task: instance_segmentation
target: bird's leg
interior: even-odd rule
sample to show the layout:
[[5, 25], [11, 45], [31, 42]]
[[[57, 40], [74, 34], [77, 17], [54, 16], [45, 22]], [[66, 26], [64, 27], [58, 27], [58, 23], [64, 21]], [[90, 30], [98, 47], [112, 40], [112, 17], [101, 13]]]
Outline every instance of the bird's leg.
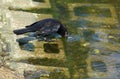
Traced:
[[44, 36], [44, 40], [47, 42], [53, 42], [53, 40], [49, 39], [51, 38], [45, 37]]
[[42, 36], [39, 36], [37, 37], [38, 41], [42, 41], [51, 42], [52, 40], [46, 37]]
[[50, 35], [45, 36], [45, 41], [48, 42], [54, 42], [56, 40], [52, 40], [57, 38], [53, 38], [55, 37], [51, 34]]
[[40, 35], [36, 37], [39, 41], [43, 41], [45, 39], [44, 36]]

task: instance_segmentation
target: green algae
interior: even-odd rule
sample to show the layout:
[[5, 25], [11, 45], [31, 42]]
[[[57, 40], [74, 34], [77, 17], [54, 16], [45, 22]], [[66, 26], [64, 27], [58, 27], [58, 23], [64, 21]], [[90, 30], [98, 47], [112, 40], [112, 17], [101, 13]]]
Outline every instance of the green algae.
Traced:
[[26, 60], [28, 61], [27, 62], [31, 64], [38, 65], [50, 66], [61, 67], [65, 67], [66, 65], [65, 66], [65, 61], [55, 59], [41, 58], [30, 58]]

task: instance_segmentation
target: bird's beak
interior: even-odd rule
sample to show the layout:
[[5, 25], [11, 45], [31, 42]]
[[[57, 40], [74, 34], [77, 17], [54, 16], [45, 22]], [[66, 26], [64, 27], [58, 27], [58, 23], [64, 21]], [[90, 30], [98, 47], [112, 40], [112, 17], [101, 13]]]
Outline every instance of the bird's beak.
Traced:
[[68, 37], [68, 32], [65, 32], [65, 39], [69, 38]]

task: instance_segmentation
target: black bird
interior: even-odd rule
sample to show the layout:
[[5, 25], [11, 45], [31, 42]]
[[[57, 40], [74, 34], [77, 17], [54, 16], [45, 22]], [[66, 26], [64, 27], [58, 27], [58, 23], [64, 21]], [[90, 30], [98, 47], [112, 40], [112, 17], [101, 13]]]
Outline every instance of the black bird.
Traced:
[[60, 35], [64, 38], [68, 37], [68, 32], [66, 27], [59, 21], [54, 19], [48, 18], [49, 19], [44, 19], [39, 21], [27, 26], [24, 27], [26, 28], [19, 29], [12, 31], [17, 35], [19, 35], [30, 32], [35, 32], [36, 34], [36, 36], [41, 36], [45, 37], [50, 35], [54, 33], [58, 33]]

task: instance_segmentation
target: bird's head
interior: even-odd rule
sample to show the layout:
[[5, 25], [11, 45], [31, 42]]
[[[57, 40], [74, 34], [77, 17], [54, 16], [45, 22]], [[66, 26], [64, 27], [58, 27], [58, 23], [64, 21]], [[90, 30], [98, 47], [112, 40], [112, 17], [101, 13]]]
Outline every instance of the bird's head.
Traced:
[[63, 38], [67, 39], [68, 37], [68, 32], [66, 26], [65, 26], [61, 24], [60, 25], [60, 26], [57, 32], [58, 34], [62, 36], [62, 38]]

